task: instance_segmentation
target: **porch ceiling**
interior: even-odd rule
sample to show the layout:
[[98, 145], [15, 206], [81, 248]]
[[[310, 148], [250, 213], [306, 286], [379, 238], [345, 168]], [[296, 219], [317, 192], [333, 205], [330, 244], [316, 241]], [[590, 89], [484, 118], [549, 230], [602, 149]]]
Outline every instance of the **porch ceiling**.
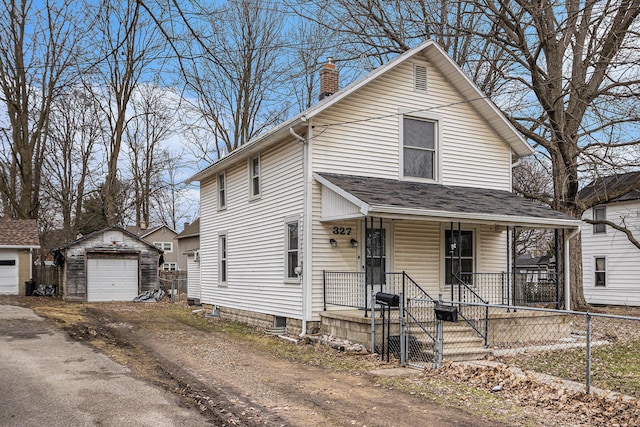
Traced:
[[529, 227], [534, 228], [579, 228], [581, 221], [510, 192], [506, 191], [405, 181], [379, 178], [351, 176], [325, 173], [314, 173], [314, 178], [330, 191], [323, 191], [323, 221], [339, 220], [370, 215], [445, 222], [459, 221]]

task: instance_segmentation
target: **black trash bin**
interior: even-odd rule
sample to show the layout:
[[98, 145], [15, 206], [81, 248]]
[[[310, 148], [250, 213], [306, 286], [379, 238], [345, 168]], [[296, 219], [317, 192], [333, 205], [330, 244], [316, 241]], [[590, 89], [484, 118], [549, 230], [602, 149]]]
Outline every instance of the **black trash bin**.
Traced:
[[25, 282], [25, 295], [28, 296], [32, 296], [35, 289], [35, 281], [32, 279], [31, 279]]

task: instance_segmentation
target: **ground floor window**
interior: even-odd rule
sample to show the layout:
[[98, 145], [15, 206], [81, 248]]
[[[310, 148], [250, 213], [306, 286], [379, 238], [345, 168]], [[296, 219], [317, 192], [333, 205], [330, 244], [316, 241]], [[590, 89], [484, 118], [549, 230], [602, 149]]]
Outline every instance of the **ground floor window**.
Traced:
[[473, 231], [469, 230], [445, 230], [444, 248], [445, 266], [445, 282], [448, 286], [453, 282], [452, 275], [463, 280], [467, 281], [472, 278], [467, 273], [474, 273], [474, 250]]
[[219, 284], [226, 284], [227, 280], [227, 234], [219, 234], [219, 249], [218, 253], [219, 263]]
[[285, 224], [285, 262], [286, 280], [297, 280], [299, 275], [298, 265], [299, 267], [299, 225], [298, 221], [290, 221]]
[[594, 285], [597, 287], [606, 287], [606, 257], [596, 257], [594, 262], [595, 268], [595, 278]]
[[165, 271], [176, 271], [177, 267], [177, 264], [172, 262], [166, 262], [162, 264], [162, 270]]

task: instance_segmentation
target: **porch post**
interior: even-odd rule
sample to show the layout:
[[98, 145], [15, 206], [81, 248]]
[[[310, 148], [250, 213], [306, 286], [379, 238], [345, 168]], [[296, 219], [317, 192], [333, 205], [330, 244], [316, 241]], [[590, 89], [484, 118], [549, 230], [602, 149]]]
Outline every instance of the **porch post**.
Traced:
[[569, 233], [567, 234], [565, 229], [563, 229], [564, 249], [564, 268], [563, 273], [564, 276], [565, 310], [571, 310], [570, 301], [571, 301], [570, 288], [570, 253], [569, 255], [570, 246], [569, 241], [573, 233]]

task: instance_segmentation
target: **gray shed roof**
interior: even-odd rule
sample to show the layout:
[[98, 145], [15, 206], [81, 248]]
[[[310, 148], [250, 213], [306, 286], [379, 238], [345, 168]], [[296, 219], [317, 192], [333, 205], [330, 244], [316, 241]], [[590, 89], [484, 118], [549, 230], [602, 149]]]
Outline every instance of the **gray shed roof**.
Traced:
[[393, 215], [412, 215], [424, 217], [438, 218], [443, 221], [450, 220], [466, 220], [536, 227], [579, 227], [581, 221], [543, 205], [507, 191], [469, 187], [455, 186], [368, 177], [352, 176], [323, 173], [318, 173], [313, 176], [321, 183], [359, 207], [362, 214]]

